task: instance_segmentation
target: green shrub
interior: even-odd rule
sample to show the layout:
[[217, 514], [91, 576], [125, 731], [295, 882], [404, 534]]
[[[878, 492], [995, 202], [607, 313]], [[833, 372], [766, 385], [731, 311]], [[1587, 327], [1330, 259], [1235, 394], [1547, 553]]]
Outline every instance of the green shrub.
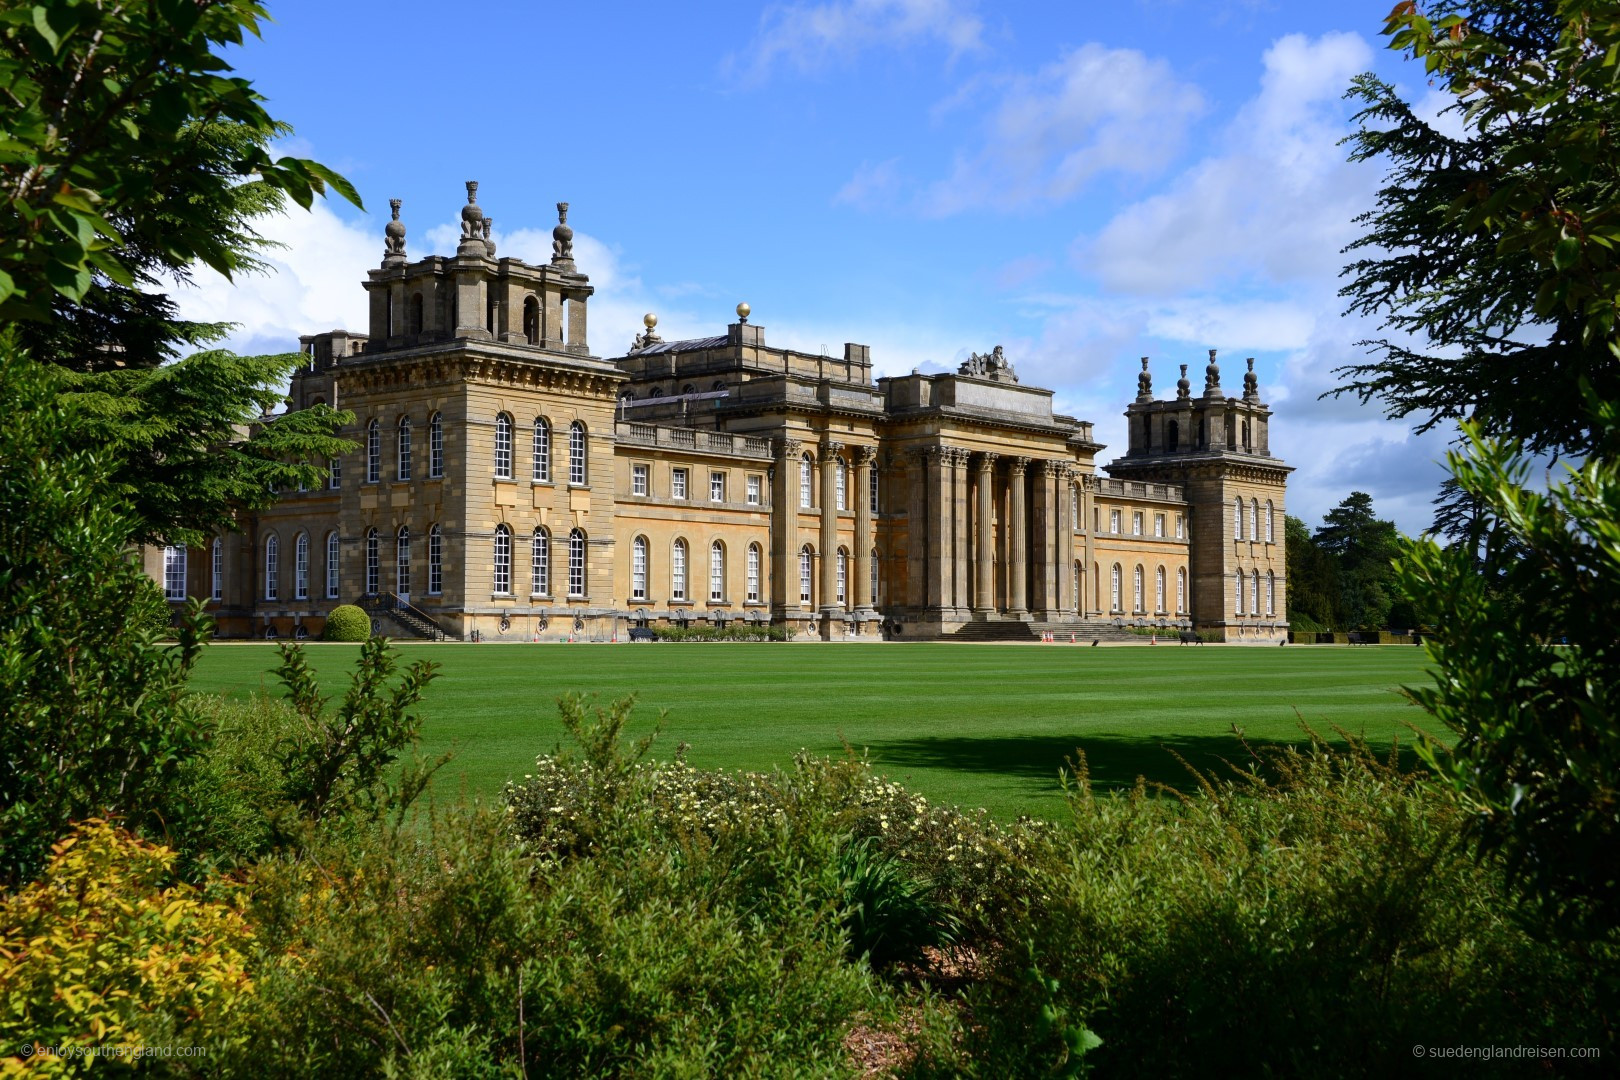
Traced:
[[371, 637], [371, 623], [369, 617], [364, 610], [354, 605], [344, 604], [336, 607], [328, 614], [322, 637], [327, 641], [340, 642], [364, 642]]
[[657, 641], [678, 642], [749, 642], [788, 641], [792, 636], [787, 627], [778, 625], [735, 624], [722, 627], [700, 624], [687, 627], [663, 627], [653, 628]]
[[838, 867], [843, 917], [849, 938], [849, 955], [865, 959], [876, 969], [902, 961], [919, 961], [926, 947], [953, 944], [960, 930], [960, 921], [935, 898], [933, 883], [914, 875], [897, 856], [884, 853], [874, 838], [864, 837], [844, 845]]
[[130, 624], [133, 631], [153, 639], [172, 638], [175, 632], [173, 624], [174, 611], [161, 586], [143, 574], [140, 579], [132, 605]]

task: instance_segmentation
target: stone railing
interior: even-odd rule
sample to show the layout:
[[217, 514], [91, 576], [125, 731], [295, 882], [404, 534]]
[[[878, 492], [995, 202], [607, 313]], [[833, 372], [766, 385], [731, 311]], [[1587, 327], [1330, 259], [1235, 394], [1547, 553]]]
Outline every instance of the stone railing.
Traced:
[[737, 436], [731, 433], [709, 431], [639, 422], [621, 422], [616, 425], [616, 438], [619, 443], [684, 450], [701, 450], [712, 453], [769, 460], [772, 456], [771, 441], [767, 438], [751, 436]]
[[1095, 495], [1165, 501], [1184, 501], [1182, 488], [1178, 485], [1159, 484], [1120, 480], [1102, 477], [1093, 477], [1092, 488]]

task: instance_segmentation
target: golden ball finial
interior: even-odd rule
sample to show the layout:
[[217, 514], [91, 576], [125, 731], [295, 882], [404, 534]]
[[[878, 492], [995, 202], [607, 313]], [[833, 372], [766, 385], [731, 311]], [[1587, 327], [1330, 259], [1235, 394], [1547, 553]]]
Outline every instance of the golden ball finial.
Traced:
[[736, 312], [741, 322], [746, 322], [751, 312], [751, 308], [748, 303], [742, 302], [737, 305]]
[[644, 315], [643, 322], [649, 331], [657, 326], [658, 320], [657, 315], [649, 312]]

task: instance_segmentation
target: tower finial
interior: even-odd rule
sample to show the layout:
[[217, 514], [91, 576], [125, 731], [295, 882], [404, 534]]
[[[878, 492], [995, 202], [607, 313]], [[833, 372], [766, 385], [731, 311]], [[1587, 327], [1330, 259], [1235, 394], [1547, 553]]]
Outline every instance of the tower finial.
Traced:
[[467, 204], [461, 208], [461, 221], [462, 237], [456, 254], [479, 256], [488, 254], [483, 235], [483, 212], [476, 201], [479, 184], [476, 180], [465, 181], [467, 193]]
[[1219, 398], [1225, 396], [1220, 384], [1220, 369], [1217, 363], [1217, 350], [1213, 348], [1208, 350], [1209, 362], [1206, 368], [1206, 379], [1204, 397], [1209, 398]]
[[563, 201], [556, 204], [560, 222], [553, 228], [553, 264], [572, 267], [573, 259], [572, 244], [574, 234], [572, 228], [566, 223], [570, 203]]
[[1244, 400], [1253, 402], [1259, 400], [1258, 387], [1258, 378], [1254, 370], [1254, 358], [1250, 356], [1247, 360], [1247, 371], [1244, 376]]
[[405, 239], [406, 227], [400, 219], [401, 198], [390, 198], [391, 219], [385, 226], [385, 252], [382, 265], [388, 267], [404, 265], [406, 261], [405, 253], [406, 249]]
[[1142, 370], [1138, 376], [1138, 387], [1137, 402], [1148, 402], [1152, 400], [1151, 375], [1149, 369], [1150, 357], [1141, 357]]
[[1190, 396], [1190, 382], [1187, 376], [1188, 368], [1188, 364], [1180, 364], [1180, 377], [1177, 383], [1177, 394], [1178, 400], [1187, 400]]

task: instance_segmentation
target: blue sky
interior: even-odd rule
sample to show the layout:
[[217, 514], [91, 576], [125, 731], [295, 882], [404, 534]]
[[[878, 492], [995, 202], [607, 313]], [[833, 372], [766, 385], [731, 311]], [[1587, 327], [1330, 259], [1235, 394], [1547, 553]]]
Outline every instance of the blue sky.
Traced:
[[666, 338], [717, 333], [744, 299], [772, 343], [837, 354], [846, 340], [870, 344], [879, 374], [951, 368], [969, 353], [1002, 344], [1023, 380], [1056, 389], [1059, 409], [1097, 422], [1100, 438], [1118, 448], [1141, 355], [1150, 356], [1157, 390], [1172, 394], [1180, 363], [1198, 380], [1209, 348], [1218, 348], [1231, 387], [1251, 355], [1275, 411], [1273, 449], [1296, 467], [1288, 509], [1310, 523], [1355, 488], [1409, 532], [1425, 527], [1445, 445], [1347, 400], [1316, 400], [1377, 326], [1343, 317], [1336, 276], [1382, 170], [1343, 161], [1351, 107], [1341, 96], [1352, 74], [1376, 69], [1433, 112], [1441, 101], [1377, 36], [1390, 3], [1138, 2], [996, 5], [960, 0], [818, 0], [778, 4], [270, 3], [273, 25], [232, 59], [297, 131], [287, 147], [341, 169], [360, 188], [368, 214], [336, 202], [269, 223], [264, 231], [287, 245], [270, 275], [227, 284], [204, 278], [183, 297], [189, 314], [237, 321], [236, 348], [280, 352], [313, 330], [365, 327], [362, 273], [380, 260], [389, 197], [403, 198], [411, 257], [450, 252], [465, 179], [476, 179], [502, 253], [546, 259], [557, 200], [570, 201], [579, 265], [596, 283], [589, 332], [597, 355], [620, 355], [650, 309]]

